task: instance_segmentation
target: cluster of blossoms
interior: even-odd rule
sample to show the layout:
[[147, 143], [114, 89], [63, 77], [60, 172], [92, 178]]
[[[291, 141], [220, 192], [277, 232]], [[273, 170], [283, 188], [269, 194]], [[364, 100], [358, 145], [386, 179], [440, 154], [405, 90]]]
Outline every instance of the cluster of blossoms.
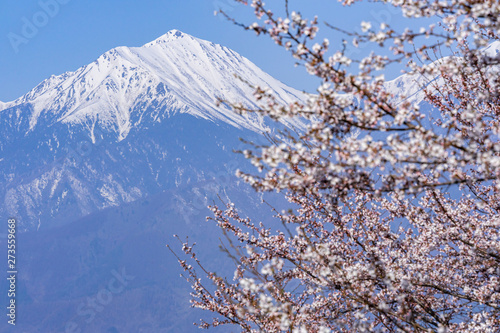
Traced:
[[[237, 265], [233, 281], [220, 277], [204, 268], [188, 244], [184, 244], [185, 252], [198, 264], [194, 267], [180, 261], [193, 287], [193, 306], [217, 313], [220, 317], [202, 327], [236, 324], [245, 332], [500, 332], [500, 56], [484, 50], [484, 46], [500, 40], [500, 2], [491, 0], [458, 0], [436, 1], [412, 0], [380, 0], [387, 5], [398, 7], [406, 18], [434, 18], [437, 22], [413, 32], [410, 28], [400, 32], [384, 23], [376, 31], [369, 22], [362, 22], [361, 32], [348, 32], [329, 26], [353, 40], [332, 53], [328, 40], [316, 42], [319, 19], [307, 20], [295, 11], [290, 13], [286, 2], [286, 18], [278, 17], [259, 0], [250, 3], [259, 21], [243, 27], [268, 36], [291, 53], [309, 72], [322, 80], [318, 93], [305, 100], [281, 106], [266, 89], [257, 87], [254, 94], [262, 102], [260, 110], [250, 110], [242, 105], [233, 105], [236, 112], [259, 112], [277, 120], [283, 117], [302, 117], [311, 123], [306, 132], [299, 135], [289, 135], [288, 142], [243, 152], [259, 170], [257, 174], [239, 174], [244, 179], [260, 191], [283, 191], [295, 210], [274, 214], [281, 226], [275, 230], [240, 216], [230, 203], [223, 209], [212, 207], [215, 221], [228, 236], [230, 246], [226, 250]], [[410, 96], [393, 96], [381, 73], [386, 67], [395, 63], [407, 64], [411, 76], [419, 79], [421, 99]], [[371, 54], [361, 59], [350, 59], [346, 45], [359, 48], [361, 44], [386, 47], [392, 55]], [[455, 51], [445, 58], [429, 63], [440, 47], [450, 47]], [[346, 6], [363, 0], [344, 0]], [[202, 279], [197, 273], [200, 267], [206, 276]]]

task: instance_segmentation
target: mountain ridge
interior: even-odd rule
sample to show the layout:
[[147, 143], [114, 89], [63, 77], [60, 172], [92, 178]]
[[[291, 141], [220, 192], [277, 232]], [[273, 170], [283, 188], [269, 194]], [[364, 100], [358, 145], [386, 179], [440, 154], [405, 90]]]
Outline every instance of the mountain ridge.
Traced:
[[[252, 88], [247, 83], [271, 88], [277, 97], [278, 101], [285, 104], [297, 99], [306, 99], [304, 94], [278, 81], [262, 71], [246, 58], [223, 46], [192, 37], [177, 30], [173, 30], [140, 47], [116, 47], [104, 53], [93, 62], [74, 71], [52, 76], [42, 82], [29, 92], [15, 100], [0, 105], [0, 112], [29, 104], [33, 109], [29, 117], [29, 131], [33, 131], [39, 122], [44, 120], [49, 124], [60, 122], [70, 124], [83, 124], [93, 129], [97, 123], [102, 128], [116, 132], [118, 140], [123, 140], [132, 128], [147, 120], [155, 122], [160, 121], [178, 112], [189, 114], [212, 121], [222, 121], [238, 128], [245, 128], [264, 133], [267, 128], [262, 117], [255, 114], [237, 115], [226, 105], [218, 105], [217, 98], [234, 102], [241, 102], [250, 107], [257, 107]], [[292, 121], [294, 126], [300, 127], [301, 123]], [[91, 129], [90, 136], [94, 136]]]

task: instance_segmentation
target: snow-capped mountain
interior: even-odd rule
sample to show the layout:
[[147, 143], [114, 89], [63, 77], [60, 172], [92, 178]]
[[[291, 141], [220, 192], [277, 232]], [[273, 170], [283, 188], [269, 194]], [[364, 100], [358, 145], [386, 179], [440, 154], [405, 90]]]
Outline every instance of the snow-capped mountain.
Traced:
[[[236, 170], [249, 168], [249, 162], [232, 150], [247, 147], [239, 141], [240, 136], [256, 143], [265, 139], [261, 132], [275, 125], [256, 115], [242, 116], [235, 114], [225, 105], [217, 106], [217, 98], [254, 106], [253, 91], [247, 83], [269, 88], [282, 103], [304, 98], [303, 94], [279, 82], [233, 51], [174, 30], [140, 48], [119, 47], [103, 54], [94, 62], [75, 71], [51, 77], [20, 98], [0, 105], [0, 215], [4, 219], [16, 217], [19, 243], [23, 244], [18, 259], [19, 265], [17, 302], [23, 317], [15, 328], [23, 332], [185, 332], [199, 331], [192, 325], [201, 315], [188, 309], [189, 288], [179, 276], [176, 260], [165, 248], [165, 243], [172, 243], [172, 234], [195, 237], [203, 250], [201, 255], [216, 264], [221, 261], [216, 241], [221, 236], [216, 227], [206, 224], [205, 217], [210, 214], [207, 206], [220, 198], [242, 204], [251, 215], [260, 216], [262, 196], [234, 176]], [[129, 277], [121, 291], [103, 304], [91, 305], [90, 301], [106, 292], [109, 281], [116, 281], [118, 274]], [[0, 230], [0, 247], [6, 247], [6, 235]], [[11, 332], [5, 321], [0, 324], [0, 332]], [[286, 125], [301, 126], [299, 122], [288, 121]], [[5, 279], [0, 284], [0, 290], [5, 288]], [[231, 270], [219, 265], [221, 270]]]
[[[18, 217], [24, 229], [47, 227], [68, 221], [68, 211], [72, 218], [78, 218], [108, 207], [115, 206], [182, 185], [195, 179], [203, 179], [207, 173], [221, 170], [228, 161], [236, 159], [231, 152], [240, 136], [267, 131], [268, 127], [264, 118], [255, 114], [237, 115], [226, 104], [217, 105], [217, 99], [243, 103], [251, 107], [256, 107], [251, 85], [266, 87], [283, 103], [304, 98], [304, 94], [283, 84], [265, 73], [247, 59], [225, 47], [174, 30], [141, 47], [119, 47], [106, 52], [94, 62], [75, 71], [48, 78], [25, 95], [13, 101], [0, 104], [0, 178], [1, 214]], [[302, 127], [299, 121], [289, 121], [288, 125]], [[212, 166], [203, 163], [214, 160]]]
[[52, 77], [44, 81], [27, 94], [13, 101], [0, 106], [0, 110], [31, 107], [29, 114], [23, 113], [20, 117], [29, 118], [29, 126], [25, 131], [34, 131], [37, 125], [48, 126], [58, 123], [84, 126], [88, 128], [93, 139], [95, 126], [115, 132], [118, 140], [123, 140], [133, 128], [139, 127], [145, 123], [158, 122], [177, 113], [187, 113], [200, 118], [223, 121], [233, 126], [257, 131], [265, 129], [262, 118], [253, 116], [240, 116], [231, 111], [229, 107], [216, 106], [217, 98], [230, 101], [254, 105], [255, 101], [252, 97], [253, 90], [248, 84], [269, 87], [276, 95], [280, 102], [286, 103], [298, 98], [303, 98], [303, 94], [279, 82], [261, 70], [247, 59], [228, 48], [195, 38], [176, 30], [172, 30], [159, 38], [140, 47], [118, 47], [105, 53], [94, 62], [75, 71]]

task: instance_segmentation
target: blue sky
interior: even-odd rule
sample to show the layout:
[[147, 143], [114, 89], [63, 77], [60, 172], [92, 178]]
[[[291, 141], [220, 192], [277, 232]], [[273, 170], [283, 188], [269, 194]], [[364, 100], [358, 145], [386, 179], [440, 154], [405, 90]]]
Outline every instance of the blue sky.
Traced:
[[[233, 25], [222, 18], [214, 16], [214, 12], [219, 6], [235, 17], [246, 22], [254, 22], [251, 8], [237, 4], [230, 0], [108, 0], [104, 1], [86, 0], [5, 0], [0, 3], [0, 100], [6, 102], [21, 96], [52, 74], [56, 75], [76, 69], [93, 61], [109, 49], [119, 46], [140, 46], [158, 37], [172, 29], [177, 29], [194, 36], [227, 46], [248, 58], [270, 74], [289, 85], [301, 90], [314, 91], [318, 81], [306, 73], [303, 68], [294, 68], [291, 56], [267, 38], [260, 37]], [[345, 9], [336, 0], [311, 0], [307, 1], [291, 1], [291, 8], [297, 8], [307, 17], [311, 18], [319, 12], [321, 19], [349, 29], [359, 28], [359, 21], [390, 20], [394, 24], [403, 20], [385, 7], [366, 5]], [[271, 7], [280, 8], [284, 1], [268, 0]], [[324, 27], [322, 32], [331, 39], [336, 37]]]

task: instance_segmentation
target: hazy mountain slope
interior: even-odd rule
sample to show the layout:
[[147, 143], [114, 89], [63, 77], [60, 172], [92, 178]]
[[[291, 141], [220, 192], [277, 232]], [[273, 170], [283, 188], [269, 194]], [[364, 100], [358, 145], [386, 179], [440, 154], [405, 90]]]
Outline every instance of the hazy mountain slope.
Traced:
[[[18, 325], [14, 331], [31, 332], [73, 332], [65, 328], [70, 324], [83, 332], [166, 332], [199, 332], [192, 322], [199, 322], [199, 318], [211, 316], [189, 308], [189, 284], [179, 276], [181, 272], [175, 258], [164, 245], [168, 243], [176, 250], [180, 250], [179, 243], [171, 235], [178, 234], [183, 240], [187, 236], [196, 244], [201, 257], [208, 266], [221, 274], [232, 275], [234, 269], [218, 249], [219, 239], [223, 237], [214, 225], [204, 220], [209, 212], [195, 202], [206, 197], [209, 201], [217, 200], [217, 192], [207, 190], [212, 186], [218, 186], [218, 193], [224, 198], [231, 197], [240, 207], [245, 206], [243, 213], [262, 219], [271, 212], [269, 207], [261, 206], [259, 198], [249, 191], [231, 190], [228, 185], [236, 181], [235, 177], [218, 178], [211, 181], [202, 182], [157, 194], [131, 203], [105, 209], [63, 226], [20, 234], [18, 238], [22, 248], [19, 252], [18, 294], [17, 299], [19, 311]], [[101, 303], [92, 303], [100, 294], [105, 295], [116, 274], [124, 272], [130, 278], [125, 286]], [[0, 325], [0, 332], [11, 332], [3, 321]], [[7, 281], [1, 280], [0, 287], [5, 290]], [[6, 240], [0, 240], [0, 246], [6, 246]]]

